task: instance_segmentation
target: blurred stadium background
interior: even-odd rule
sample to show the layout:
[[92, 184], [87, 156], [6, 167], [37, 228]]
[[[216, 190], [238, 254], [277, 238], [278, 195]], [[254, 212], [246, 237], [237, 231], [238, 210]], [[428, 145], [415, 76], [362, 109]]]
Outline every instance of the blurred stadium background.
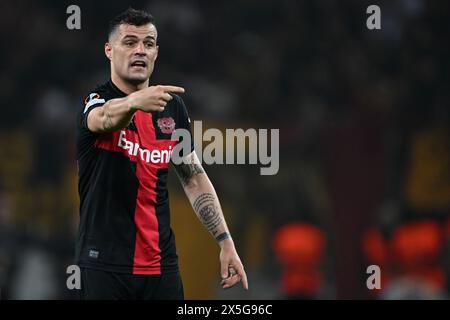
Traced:
[[[75, 114], [82, 105], [82, 98], [91, 88], [109, 78], [109, 65], [103, 53], [108, 20], [129, 6], [148, 10], [155, 16], [159, 33], [160, 53], [151, 83], [183, 85], [187, 91], [184, 97], [192, 120], [204, 120], [204, 127], [229, 128], [280, 128], [280, 170], [276, 176], [259, 176], [259, 165], [211, 165], [206, 168], [218, 192], [239, 251], [249, 276], [251, 290], [247, 293], [239, 287], [224, 291], [219, 286], [218, 247], [197, 220], [173, 172], [170, 179], [172, 215], [186, 295], [190, 299], [283, 299], [288, 298], [355, 299], [437, 299], [449, 297], [450, 255], [450, 170], [449, 115], [450, 87], [449, 2], [417, 0], [365, 1], [360, 0], [280, 1], [241, 0], [237, 1], [16, 1], [1, 2], [0, 34], [2, 38], [0, 88], [2, 104], [0, 123], [0, 284], [2, 299], [70, 299], [73, 295], [65, 289], [66, 267], [72, 263], [78, 215], [77, 172], [75, 157]], [[382, 30], [370, 31], [366, 28], [366, 7], [371, 4], [380, 5], [382, 12]], [[367, 290], [366, 267], [373, 264], [381, 266], [382, 290]], [[81, 30], [66, 29], [66, 7], [75, 3], [81, 7]]]

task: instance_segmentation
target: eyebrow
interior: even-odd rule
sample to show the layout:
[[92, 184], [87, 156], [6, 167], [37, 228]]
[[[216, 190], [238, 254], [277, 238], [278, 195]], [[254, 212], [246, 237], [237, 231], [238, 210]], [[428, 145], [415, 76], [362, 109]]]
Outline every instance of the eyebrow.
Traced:
[[[129, 39], [140, 39], [137, 36], [133, 35], [125, 35], [122, 39], [122, 40]], [[143, 39], [145, 40], [149, 39], [151, 40], [155, 40], [157, 39], [153, 36], [147, 36]]]

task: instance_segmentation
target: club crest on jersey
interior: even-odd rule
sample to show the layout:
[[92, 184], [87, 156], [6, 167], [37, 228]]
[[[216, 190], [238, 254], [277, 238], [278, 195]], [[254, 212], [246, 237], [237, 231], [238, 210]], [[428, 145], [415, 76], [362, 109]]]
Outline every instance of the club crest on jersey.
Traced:
[[165, 117], [157, 120], [158, 127], [160, 128], [161, 132], [167, 134], [171, 134], [175, 129], [175, 122], [173, 118], [171, 117]]

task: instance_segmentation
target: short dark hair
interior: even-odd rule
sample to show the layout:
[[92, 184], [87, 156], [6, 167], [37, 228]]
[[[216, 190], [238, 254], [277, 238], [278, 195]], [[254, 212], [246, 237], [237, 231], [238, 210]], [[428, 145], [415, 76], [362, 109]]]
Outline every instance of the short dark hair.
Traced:
[[152, 24], [156, 27], [154, 18], [151, 14], [145, 11], [141, 10], [137, 10], [130, 7], [126, 10], [119, 14], [109, 22], [109, 28], [108, 37], [110, 37], [113, 32], [122, 24], [126, 24], [136, 26], [142, 26], [148, 24]]

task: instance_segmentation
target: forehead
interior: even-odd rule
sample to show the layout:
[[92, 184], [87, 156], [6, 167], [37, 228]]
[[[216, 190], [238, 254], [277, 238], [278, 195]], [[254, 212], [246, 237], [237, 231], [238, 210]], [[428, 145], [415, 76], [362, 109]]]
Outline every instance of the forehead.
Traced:
[[141, 26], [137, 26], [126, 24], [121, 24], [118, 28], [117, 33], [119, 37], [119, 39], [121, 39], [127, 36], [135, 36], [143, 39], [149, 36], [155, 39], [157, 38], [157, 32], [156, 27], [152, 24], [148, 24]]

